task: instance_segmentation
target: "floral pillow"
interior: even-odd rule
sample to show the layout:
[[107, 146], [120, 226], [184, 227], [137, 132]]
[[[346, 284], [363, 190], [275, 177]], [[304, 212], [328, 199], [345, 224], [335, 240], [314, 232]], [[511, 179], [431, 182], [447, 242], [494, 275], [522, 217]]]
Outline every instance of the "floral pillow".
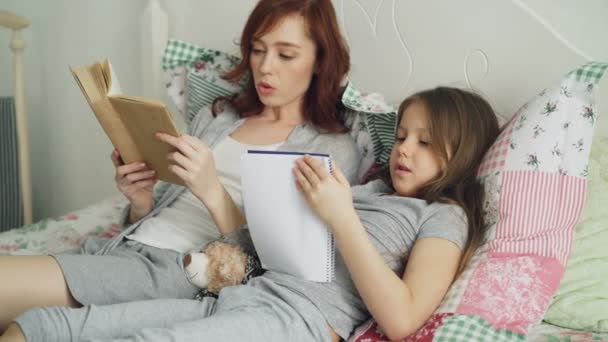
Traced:
[[120, 233], [121, 229], [119, 222], [120, 215], [128, 202], [125, 196], [119, 195], [93, 204], [77, 211], [66, 214], [56, 218], [48, 218], [25, 226], [0, 233], [0, 255], [40, 255], [62, 253], [72, 253], [79, 250], [84, 240], [89, 237], [101, 237], [110, 238]]
[[[229, 96], [239, 92], [242, 88], [246, 79], [236, 83], [229, 82], [219, 77], [233, 68], [240, 61], [238, 57], [219, 51], [196, 46], [185, 42], [171, 39], [167, 44], [162, 62], [167, 90], [169, 96], [188, 123], [205, 106], [210, 105], [217, 96]], [[358, 174], [360, 180], [372, 165], [386, 162], [390, 155], [396, 122], [396, 111], [394, 107], [384, 101], [381, 95], [373, 93], [369, 94], [362, 94], [349, 83], [343, 93], [342, 102], [347, 109], [346, 123], [351, 129], [351, 134], [356, 141], [363, 158]]]
[[[597, 111], [595, 99], [596, 87], [607, 68], [608, 64], [591, 62], [566, 75], [560, 83], [543, 91], [522, 107], [503, 128], [502, 132], [482, 161], [478, 176], [485, 185], [486, 201], [484, 205], [485, 219], [490, 224], [488, 238], [465, 270], [452, 286], [443, 302], [426, 324], [406, 341], [525, 341], [530, 327], [541, 320], [563, 276], [573, 242], [574, 229], [583, 207], [586, 192], [589, 154]], [[387, 340], [371, 319], [356, 330], [349, 341], [382, 341]]]

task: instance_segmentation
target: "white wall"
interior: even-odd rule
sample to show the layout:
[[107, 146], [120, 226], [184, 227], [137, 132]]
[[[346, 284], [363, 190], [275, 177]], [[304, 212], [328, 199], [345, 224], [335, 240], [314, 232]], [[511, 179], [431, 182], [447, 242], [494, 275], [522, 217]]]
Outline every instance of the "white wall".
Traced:
[[[541, 13], [543, 18], [549, 24], [564, 38], [576, 45], [578, 49], [596, 61], [608, 62], [608, 7], [608, 0], [585, 0], [581, 1], [559, 0], [526, 0], [522, 2], [537, 13]], [[599, 116], [595, 132], [608, 137], [608, 75], [605, 75], [599, 86]]]
[[[113, 169], [109, 157], [112, 147], [98, 124], [67, 69], [67, 65], [82, 65], [104, 56], [110, 57], [117, 72], [124, 91], [137, 95], [142, 91], [142, 73], [138, 63], [141, 59], [140, 16], [147, 0], [1, 0], [0, 8], [22, 14], [31, 20], [32, 26], [25, 31], [27, 46], [25, 51], [27, 102], [30, 117], [31, 147], [35, 219], [58, 215], [73, 209], [77, 209], [117, 193], [113, 180]], [[243, 22], [256, 0], [162, 0], [169, 15], [171, 37], [186, 39], [214, 48], [233, 52], [237, 51], [234, 41], [239, 35]], [[608, 46], [605, 42], [608, 35], [608, 1], [600, 0], [571, 1], [567, 0], [522, 0], [522, 2], [538, 13], [562, 35], [577, 45], [581, 50], [599, 60], [608, 61]], [[0, 96], [10, 92], [9, 33], [0, 32]], [[396, 2], [400, 6], [415, 6], [415, 0], [366, 0], [357, 2], [370, 10]], [[608, 116], [608, 78], [602, 82], [601, 111]], [[608, 135], [608, 117], [600, 118], [602, 132]], [[446, 30], [442, 26], [429, 20], [428, 30]], [[333, 0], [337, 7], [344, 2], [353, 0]], [[361, 51], [353, 48], [353, 55]], [[175, 20], [178, 14], [183, 20]], [[197, 23], [196, 28], [191, 26], [193, 22]]]
[[[558, 0], [527, 0], [526, 3], [533, 9], [544, 14], [548, 22], [553, 24], [564, 37], [577, 44], [578, 48], [598, 61], [608, 62], [608, 26], [608, 0], [588, 0], [580, 1]], [[598, 124], [595, 131], [604, 136], [608, 136], [608, 75], [605, 75], [599, 86], [599, 97], [600, 102]]]
[[608, 40], [608, 1], [604, 0], [583, 0], [579, 1], [563, 0], [524, 0], [522, 2], [538, 13], [542, 14], [543, 18], [557, 30], [562, 35], [577, 46], [581, 50], [592, 57], [599, 60], [608, 61], [608, 44], [604, 43]]
[[[0, 8], [25, 16], [31, 21], [31, 26], [25, 30], [24, 35], [27, 45], [25, 51], [27, 106], [29, 117], [35, 219], [59, 215], [73, 209], [77, 209], [117, 193], [113, 180], [113, 167], [109, 158], [112, 148], [68, 70], [68, 65], [83, 65], [105, 56], [110, 58], [119, 76], [122, 87], [135, 95], [141, 92], [140, 47], [139, 16], [145, 5], [145, 0], [105, 0], [101, 1], [63, 0], [44, 1], [32, 0], [1, 0]], [[11, 57], [9, 48], [10, 34], [4, 31], [0, 36], [0, 51], [0, 94], [5, 95], [12, 92]]]

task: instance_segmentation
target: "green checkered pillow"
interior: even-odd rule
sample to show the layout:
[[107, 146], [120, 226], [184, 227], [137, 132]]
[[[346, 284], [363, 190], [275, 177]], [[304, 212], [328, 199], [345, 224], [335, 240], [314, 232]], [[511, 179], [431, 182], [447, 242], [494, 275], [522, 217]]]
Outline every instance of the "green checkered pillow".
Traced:
[[166, 47], [162, 61], [162, 68], [165, 73], [166, 86], [169, 96], [189, 124], [202, 107], [209, 105], [219, 96], [229, 96], [240, 91], [246, 80], [242, 84], [228, 82], [219, 76], [235, 67], [239, 63], [239, 58], [223, 52], [204, 48], [176, 40], [169, 40]]
[[[240, 58], [224, 52], [201, 47], [180, 41], [171, 39], [167, 44], [162, 62], [166, 85], [169, 96], [188, 124], [201, 108], [210, 105], [218, 96], [229, 96], [241, 91], [247, 79], [234, 83], [225, 80], [220, 76], [232, 69], [240, 62]], [[341, 100], [348, 110], [346, 123], [351, 129], [351, 134], [357, 143], [363, 157], [358, 176], [362, 179], [366, 171], [376, 163], [384, 163], [388, 160], [393, 143], [396, 121], [396, 110], [377, 93], [363, 94], [348, 83]]]

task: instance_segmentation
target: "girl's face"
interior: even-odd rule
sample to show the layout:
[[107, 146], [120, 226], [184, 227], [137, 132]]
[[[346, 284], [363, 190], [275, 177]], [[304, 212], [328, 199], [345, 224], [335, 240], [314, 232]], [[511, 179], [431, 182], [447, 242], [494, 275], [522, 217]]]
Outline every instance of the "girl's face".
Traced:
[[314, 42], [308, 35], [303, 17], [299, 15], [291, 15], [278, 22], [273, 29], [261, 36], [254, 37], [250, 57], [250, 64], [257, 93], [264, 106], [292, 110], [301, 112], [303, 98], [307, 91], [314, 72], [316, 56], [316, 46]]
[[428, 121], [428, 112], [424, 103], [420, 101], [413, 101], [405, 110], [400, 121], [394, 146], [391, 155], [389, 163], [392, 183], [397, 195], [411, 197], [416, 197], [420, 188], [435, 178], [441, 173], [444, 166], [441, 160], [436, 154], [431, 147], [431, 139]]

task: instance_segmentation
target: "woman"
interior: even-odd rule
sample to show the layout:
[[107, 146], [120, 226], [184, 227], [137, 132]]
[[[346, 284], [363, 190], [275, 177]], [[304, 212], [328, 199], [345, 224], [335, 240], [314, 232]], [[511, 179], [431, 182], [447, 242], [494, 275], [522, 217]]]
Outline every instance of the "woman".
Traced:
[[[240, 44], [243, 60], [227, 77], [237, 80], [250, 70], [252, 75], [248, 87], [239, 96], [216, 103], [217, 115], [205, 107], [192, 123], [191, 134], [178, 137], [159, 134], [158, 138], [176, 147], [178, 151], [167, 156], [174, 164], [169, 168], [184, 181], [186, 187], [164, 184], [153, 189], [156, 182], [153, 172], [138, 163], [123, 165], [117, 152], [112, 153], [118, 187], [130, 202], [124, 213], [125, 230], [111, 241], [93, 239], [86, 241], [82, 255], [66, 255], [0, 258], [0, 332], [18, 315], [34, 307], [48, 306], [77, 307], [93, 304], [102, 305], [157, 298], [193, 298], [198, 289], [188, 281], [182, 268], [180, 254], [200, 247], [220, 236], [217, 228], [230, 227], [243, 220], [242, 215], [214, 217], [216, 212], [238, 212], [241, 205], [239, 166], [240, 154], [248, 148], [329, 153], [353, 180], [360, 158], [355, 143], [348, 134], [337, 105], [340, 97], [340, 85], [349, 67], [349, 53], [338, 28], [335, 12], [329, 0], [261, 0], [250, 15], [244, 28]], [[13, 324], [10, 333], [19, 329]]]

